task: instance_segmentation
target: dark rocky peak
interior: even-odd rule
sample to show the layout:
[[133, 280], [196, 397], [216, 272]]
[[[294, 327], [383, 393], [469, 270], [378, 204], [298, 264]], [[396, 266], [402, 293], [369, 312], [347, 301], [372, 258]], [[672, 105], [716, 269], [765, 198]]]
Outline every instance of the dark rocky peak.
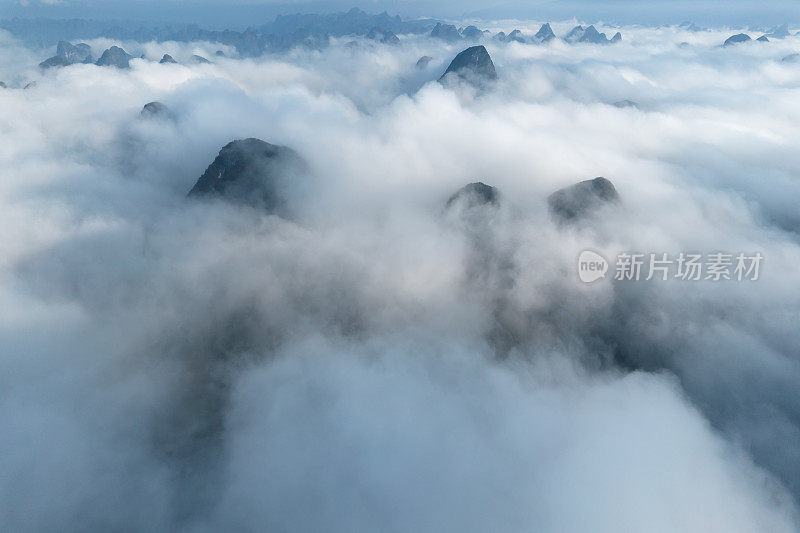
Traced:
[[620, 42], [622, 40], [622, 36], [620, 32], [616, 32], [612, 39], [608, 39], [605, 33], [601, 33], [592, 25], [584, 29], [583, 35], [579, 38], [577, 42], [595, 44], [607, 44]]
[[140, 113], [140, 118], [173, 118], [173, 113], [167, 106], [162, 103], [157, 101], [153, 101], [144, 105]]
[[77, 63], [92, 63], [91, 49], [88, 44], [82, 43], [73, 46], [70, 42], [64, 41], [60, 41], [57, 46], [57, 54], [39, 64], [40, 67], [46, 69], [56, 67], [62, 67]]
[[160, 61], [158, 62], [161, 64], [177, 64], [177, 62], [172, 56], [168, 54], [164, 54]]
[[461, 34], [464, 39], [471, 41], [479, 41], [483, 36], [483, 31], [473, 25], [471, 25], [461, 30]]
[[395, 45], [399, 45], [400, 43], [399, 37], [394, 33], [390, 31], [378, 27], [374, 27], [368, 32], [367, 37], [368, 39], [378, 41], [384, 44]]
[[398, 36], [392, 32], [387, 31], [381, 40], [383, 44], [393, 45], [398, 45], [401, 43]]
[[511, 42], [515, 41], [516, 42], [525, 43], [526, 41], [521, 31], [517, 29], [515, 29], [507, 35], [507, 42]]
[[757, 39], [756, 40], [756, 41], [761, 42], [769, 42], [769, 40], [767, 36], [765, 35], [763, 35]]
[[423, 69], [426, 68], [433, 58], [430, 56], [425, 55], [425, 56], [420, 57], [416, 63], [416, 67], [419, 69]]
[[396, 46], [402, 44], [399, 38], [394, 32], [386, 31], [381, 39], [381, 43]]
[[99, 66], [111, 66], [122, 69], [126, 69], [130, 67], [129, 62], [133, 57], [120, 47], [116, 46], [113, 46], [104, 51], [100, 58], [95, 64]]
[[60, 55], [56, 55], [41, 62], [39, 65], [40, 68], [47, 69], [57, 67], [64, 67], [72, 64], [68, 59]]
[[494, 187], [481, 182], [474, 182], [463, 187], [450, 197], [446, 204], [446, 208], [450, 209], [458, 206], [464, 208], [471, 208], [488, 205], [495, 206], [499, 205], [500, 197], [498, 190]]
[[74, 49], [74, 45], [68, 41], [60, 40], [57, 45], [56, 55], [61, 56], [67, 58], [71, 50]]
[[194, 54], [193, 56], [192, 54], [192, 61], [197, 64], [208, 64], [212, 63], [209, 60], [202, 56]]
[[448, 24], [437, 23], [435, 27], [431, 30], [430, 37], [437, 38], [450, 42], [454, 42], [458, 41], [462, 38], [457, 29], [454, 25]]
[[72, 63], [92, 63], [91, 48], [88, 44], [81, 43], [74, 45], [66, 41], [60, 41], [57, 46], [57, 56], [62, 56]]
[[501, 31], [494, 35], [492, 38], [500, 42], [506, 43], [511, 42], [516, 42], [525, 43], [526, 41], [521, 31], [516, 29], [511, 32], [507, 34]]
[[622, 36], [620, 32], [617, 32], [612, 39], [608, 39], [605, 33], [601, 33], [592, 25], [585, 28], [581, 26], [577, 26], [570, 31], [564, 38], [565, 41], [571, 43], [609, 44], [618, 42], [622, 40]]
[[582, 36], [578, 40], [577, 42], [584, 43], [599, 44], [603, 44], [609, 41], [604, 33], [599, 33], [595, 27], [592, 25], [586, 28]]
[[4, 83], [6, 82], [0, 81], [0, 89], [6, 89], [7, 87], [8, 86]]
[[189, 197], [221, 198], [234, 202], [263, 208], [272, 213], [284, 215], [288, 212], [288, 191], [298, 177], [307, 172], [307, 165], [295, 151], [287, 147], [275, 145], [253, 138], [231, 141], [222, 148], [217, 156], [189, 192]]
[[218, 57], [226, 57], [226, 55], [224, 51], [222, 50], [218, 50], [215, 52], [215, 56]]
[[751, 41], [751, 37], [746, 34], [740, 33], [730, 37], [724, 42], [723, 46], [729, 46], [749, 41]]
[[603, 177], [598, 177], [593, 179], [580, 182], [574, 185], [560, 189], [548, 197], [548, 205], [551, 213], [560, 223], [568, 222], [585, 217], [605, 205], [619, 201], [619, 195], [611, 182]]
[[466, 81], [476, 85], [480, 85], [497, 79], [497, 74], [492, 60], [484, 45], [479, 45], [468, 48], [457, 55], [452, 61], [439, 81], [442, 82], [450, 75], [456, 76]]
[[571, 43], [578, 42], [578, 40], [582, 38], [586, 30], [583, 26], [579, 25], [569, 31], [564, 38], [565, 42]]
[[534, 36], [533, 40], [539, 43], [544, 43], [548, 42], [552, 40], [556, 37], [549, 23], [544, 23], [540, 28]]

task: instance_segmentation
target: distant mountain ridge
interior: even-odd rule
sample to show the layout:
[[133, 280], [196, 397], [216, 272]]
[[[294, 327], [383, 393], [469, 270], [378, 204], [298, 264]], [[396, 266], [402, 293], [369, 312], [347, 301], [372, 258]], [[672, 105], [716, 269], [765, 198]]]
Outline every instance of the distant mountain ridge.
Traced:
[[[385, 44], [401, 45], [399, 34], [428, 34], [431, 38], [444, 40], [449, 43], [464, 42], [478, 43], [490, 36], [489, 32], [472, 25], [461, 28], [432, 19], [403, 20], [399, 15], [392, 16], [385, 12], [373, 16], [355, 7], [348, 11], [329, 14], [302, 14], [277, 16], [273, 21], [241, 31], [227, 30], [205, 30], [196, 25], [154, 27], [135, 23], [103, 22], [74, 19], [68, 20], [22, 19], [0, 20], [0, 29], [5, 29], [29, 46], [50, 47], [50, 40], [57, 40], [59, 46], [56, 55], [41, 62], [40, 66], [44, 69], [91, 62], [89, 46], [83, 43], [73, 46], [66, 40], [103, 38], [117, 41], [154, 42], [174, 41], [179, 42], [203, 41], [234, 47], [239, 57], [256, 57], [269, 53], [281, 53], [297, 47], [320, 50], [329, 45], [331, 37], [358, 36]], [[507, 34], [501, 31], [490, 38], [503, 43], [544, 44], [557, 39], [549, 23], [544, 23], [535, 35], [529, 36], [516, 29]], [[608, 44], [622, 41], [619, 31], [610, 39], [593, 26], [576, 26], [563, 39], [570, 43]], [[127, 68], [129, 59], [115, 50], [109, 50], [105, 57], [100, 59], [97, 64]], [[194, 55], [194, 63], [209, 63], [207, 59]], [[161, 58], [164, 63], [174, 62], [172, 57]]]
[[63, 40], [106, 38], [116, 40], [129, 40], [141, 42], [154, 41], [160, 42], [169, 41], [187, 42], [192, 41], [211, 41], [233, 46], [244, 56], [256, 56], [265, 52], [285, 50], [302, 43], [317, 46], [331, 37], [355, 34], [366, 34], [376, 28], [384, 32], [396, 34], [429, 32], [439, 21], [431, 19], [417, 20], [403, 20], [398, 16], [392, 16], [385, 12], [373, 16], [356, 7], [348, 11], [323, 15], [315, 14], [280, 15], [273, 21], [249, 28], [243, 31], [223, 30], [205, 30], [194, 24], [158, 26], [126, 21], [114, 21], [106, 22], [87, 20], [14, 19], [0, 20], [0, 29], [6, 30], [29, 46], [50, 47]]

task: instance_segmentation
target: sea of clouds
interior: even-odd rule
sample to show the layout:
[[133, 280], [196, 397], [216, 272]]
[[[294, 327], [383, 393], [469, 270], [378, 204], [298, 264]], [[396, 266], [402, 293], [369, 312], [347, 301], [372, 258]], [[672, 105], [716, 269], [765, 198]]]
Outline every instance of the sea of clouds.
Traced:
[[[800, 38], [720, 48], [731, 30], [690, 33], [671, 28], [628, 28], [618, 46], [502, 44], [486, 40], [500, 80], [484, 93], [434, 82], [463, 46], [407, 35], [398, 48], [342, 38], [323, 51], [302, 50], [256, 59], [217, 58], [213, 43], [119, 43], [136, 57], [129, 72], [81, 64], [42, 73], [34, 66], [53, 51], [29, 50], [0, 34], [0, 133], [0, 529], [4, 531], [770, 531], [796, 531], [800, 524], [800, 214], [800, 66], [779, 59], [800, 49]], [[296, 207], [292, 221], [220, 201], [190, 201], [185, 195], [225, 143], [250, 136], [292, 147], [309, 163], [312, 175], [290, 191]], [[760, 252], [765, 257], [758, 282], [579, 282], [575, 261], [584, 248], [612, 258], [619, 252]], [[557, 225], [547, 211], [546, 197], [555, 189], [601, 175], [614, 182], [622, 201], [580, 224]], [[500, 189], [499, 209], [445, 210], [444, 203], [463, 184], [481, 180]], [[174, 116], [142, 120], [138, 111], [152, 99], [168, 105]], [[159, 65], [163, 52], [187, 63], [193, 53], [214, 59], [211, 65]], [[500, 22], [491, 29], [536, 31], [538, 24]], [[639, 103], [639, 109], [609, 105], [625, 98]], [[414, 66], [422, 54], [435, 58], [424, 70]], [[90, 41], [96, 57], [111, 41]], [[553, 25], [561, 36], [571, 23]]]

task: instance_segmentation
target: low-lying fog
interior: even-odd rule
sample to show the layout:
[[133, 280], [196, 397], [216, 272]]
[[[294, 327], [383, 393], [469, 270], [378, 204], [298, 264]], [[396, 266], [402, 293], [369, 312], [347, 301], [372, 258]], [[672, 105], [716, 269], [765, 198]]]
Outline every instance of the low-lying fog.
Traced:
[[[216, 43], [117, 43], [135, 56], [129, 71], [80, 64], [42, 72], [35, 66], [53, 52], [24, 49], [6, 33], [0, 39], [0, 175], [0, 529], [7, 531], [129, 530], [252, 531], [797, 531], [800, 490], [800, 213], [800, 64], [780, 60], [800, 50], [800, 37], [721, 48], [731, 31], [694, 32], [622, 27], [623, 42], [610, 46], [486, 42], [500, 79], [485, 92], [435, 82], [463, 45], [404, 35], [398, 47], [343, 37], [325, 49], [246, 59], [215, 57]], [[237, 204], [185, 197], [225, 143], [250, 136], [293, 148], [308, 162], [311, 172], [288, 190], [297, 210], [290, 220]], [[580, 283], [575, 258], [587, 248], [613, 259], [619, 253], [760, 252], [764, 258], [759, 281], [612, 281]], [[576, 224], [557, 224], [547, 209], [551, 192], [598, 175], [612, 180], [621, 201]], [[457, 189], [476, 180], [495, 186], [502, 196], [498, 208], [447, 209], [444, 204]], [[156, 99], [171, 109], [170, 117], [140, 119], [141, 106]], [[491, 26], [534, 33], [538, 22]], [[213, 59], [213, 64], [186, 65], [193, 53]], [[115, 42], [93, 40], [94, 56]], [[424, 69], [414, 66], [423, 54], [434, 58]], [[182, 64], [157, 64], [165, 52]], [[621, 100], [635, 101], [639, 107], [614, 107]], [[552, 25], [563, 36], [571, 24]]]

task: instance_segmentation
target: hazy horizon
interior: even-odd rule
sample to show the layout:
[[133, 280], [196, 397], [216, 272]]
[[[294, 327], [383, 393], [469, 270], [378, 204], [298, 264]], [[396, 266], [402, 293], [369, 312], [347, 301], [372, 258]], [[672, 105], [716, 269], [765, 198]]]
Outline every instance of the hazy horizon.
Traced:
[[428, 2], [419, 0], [407, 1], [390, 0], [360, 1], [319, 0], [292, 2], [278, 1], [270, 2], [242, 0], [234, 2], [195, 0], [137, 0], [129, 1], [107, 0], [4, 0], [0, 5], [0, 18], [77, 18], [99, 20], [124, 20], [171, 24], [197, 24], [214, 29], [238, 29], [272, 20], [275, 16], [299, 13], [328, 13], [348, 10], [357, 7], [371, 13], [386, 12], [406, 18], [433, 17], [451, 20], [476, 19], [487, 21], [502, 19], [537, 20], [571, 20], [625, 24], [668, 25], [688, 21], [707, 26], [732, 26], [741, 27], [800, 22], [800, 6], [790, 0], [773, 0], [757, 3], [740, 0], [729, 2], [718, 0], [699, 2], [684, 0], [664, 0], [653, 2], [644, 0], [610, 1], [568, 1], [550, 0], [534, 2], [513, 1], [494, 3], [489, 9], [476, 0], [466, 2], [444, 1]]

